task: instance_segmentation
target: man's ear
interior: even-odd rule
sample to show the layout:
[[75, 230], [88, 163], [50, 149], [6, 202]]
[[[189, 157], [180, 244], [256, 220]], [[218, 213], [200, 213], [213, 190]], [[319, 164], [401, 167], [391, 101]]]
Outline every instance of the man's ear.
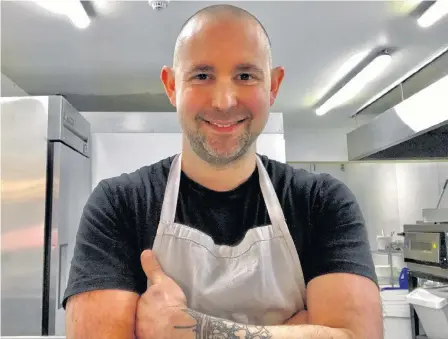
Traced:
[[165, 91], [169, 99], [171, 104], [175, 107], [176, 107], [176, 101], [175, 80], [175, 74], [174, 69], [167, 66], [164, 66], [161, 71], [161, 73], [160, 78], [164, 86]]
[[271, 77], [270, 98], [270, 105], [272, 106], [274, 103], [278, 93], [279, 89], [284, 77], [284, 69], [281, 67], [277, 67], [271, 70]]

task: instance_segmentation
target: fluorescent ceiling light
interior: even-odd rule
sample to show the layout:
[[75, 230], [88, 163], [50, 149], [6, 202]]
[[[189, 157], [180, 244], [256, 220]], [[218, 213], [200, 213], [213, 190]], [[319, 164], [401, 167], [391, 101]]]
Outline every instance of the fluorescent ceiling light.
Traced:
[[95, 0], [95, 5], [99, 7], [100, 8], [105, 8], [108, 4], [108, 0]]
[[331, 79], [327, 79], [326, 85], [321, 88], [319, 94], [315, 95], [313, 99], [309, 98], [311, 102], [307, 105], [313, 106], [320, 102], [324, 96], [328, 94], [340, 81], [347, 77], [350, 72], [359, 66], [362, 61], [366, 59], [370, 52], [369, 50], [365, 50], [357, 53], [348, 58], [337, 70], [332, 71], [332, 75]]
[[399, 85], [405, 80], [412, 76], [413, 74], [422, 69], [443, 54], [448, 51], [448, 47], [443, 48], [443, 49], [432, 55], [427, 59], [426, 59], [401, 77], [399, 78], [388, 86], [384, 88], [374, 96], [364, 103], [355, 113], [355, 115], [363, 110], [381, 97], [392, 89]]
[[55, 14], [67, 16], [72, 22], [75, 26], [81, 29], [88, 27], [90, 23], [90, 19], [80, 1], [78, 0], [34, 0], [34, 2], [49, 11]]
[[412, 11], [416, 9], [424, 0], [404, 0], [406, 1], [399, 2], [399, 4], [397, 4], [408, 11]]
[[439, 20], [444, 16], [448, 14], [448, 1], [446, 0], [438, 0], [425, 11], [420, 17], [417, 21], [420, 27], [426, 28], [432, 25]]
[[323, 115], [334, 108], [355, 97], [364, 87], [381, 73], [390, 63], [392, 59], [389, 54], [380, 54], [355, 76], [343, 87], [319, 107], [316, 110], [316, 114], [320, 116]]

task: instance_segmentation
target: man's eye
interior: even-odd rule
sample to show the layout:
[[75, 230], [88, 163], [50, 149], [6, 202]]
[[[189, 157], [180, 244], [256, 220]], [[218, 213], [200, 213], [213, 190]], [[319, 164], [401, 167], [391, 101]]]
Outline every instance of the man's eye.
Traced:
[[208, 74], [201, 73], [203, 74], [197, 74], [195, 77], [196, 79], [201, 80], [206, 80], [208, 76]]
[[239, 76], [241, 80], [248, 81], [246, 80], [251, 80], [253, 79], [252, 75], [251, 75], [247, 73], [243, 73], [238, 75]]

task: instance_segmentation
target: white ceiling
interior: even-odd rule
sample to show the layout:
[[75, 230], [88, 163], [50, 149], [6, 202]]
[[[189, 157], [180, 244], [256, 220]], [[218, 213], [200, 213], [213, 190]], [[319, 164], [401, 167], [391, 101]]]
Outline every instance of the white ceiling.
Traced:
[[[347, 127], [351, 116], [370, 99], [448, 46], [448, 17], [424, 30], [417, 25], [416, 18], [400, 9], [401, 2], [391, 1], [248, 1], [244, 2], [226, 1], [251, 11], [264, 24], [272, 40], [274, 64], [285, 66], [286, 76], [277, 101], [271, 111], [285, 113], [289, 127]], [[31, 2], [19, 1], [1, 1], [1, 70], [28, 93], [37, 95], [64, 94], [80, 111], [146, 111], [161, 112], [173, 110], [165, 96], [159, 77], [161, 66], [171, 64], [174, 41], [183, 22], [198, 9], [217, 2], [193, 1], [174, 1], [162, 12], [154, 12], [146, 1], [130, 1], [110, 2], [86, 30], [77, 29], [66, 18], [55, 16]], [[315, 115], [312, 105], [323, 96], [338, 68], [349, 58], [358, 53], [387, 47], [394, 51], [392, 65], [348, 104], [321, 117]]]

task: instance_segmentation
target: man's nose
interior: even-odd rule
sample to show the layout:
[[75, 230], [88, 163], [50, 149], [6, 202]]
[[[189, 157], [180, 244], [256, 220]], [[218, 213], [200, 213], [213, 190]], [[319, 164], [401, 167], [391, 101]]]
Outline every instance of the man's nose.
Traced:
[[215, 109], [222, 111], [226, 111], [232, 108], [237, 105], [236, 94], [236, 90], [232, 84], [228, 82], [221, 82], [216, 84], [213, 93], [212, 104]]

